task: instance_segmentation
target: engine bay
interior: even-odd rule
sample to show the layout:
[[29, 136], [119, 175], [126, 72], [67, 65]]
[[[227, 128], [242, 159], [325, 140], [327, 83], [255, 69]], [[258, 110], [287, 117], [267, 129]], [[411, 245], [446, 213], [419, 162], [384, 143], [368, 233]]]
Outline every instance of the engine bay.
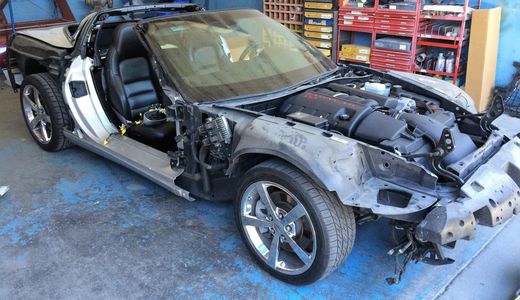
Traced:
[[405, 89], [401, 85], [392, 83], [389, 79], [370, 75], [364, 79], [325, 84], [264, 105], [250, 105], [242, 108], [258, 111], [315, 127], [364, 142], [395, 154], [422, 165], [427, 169], [438, 175], [441, 181], [459, 181], [458, 174], [449, 170], [485, 143], [485, 135], [481, 131], [477, 123], [468, 126], [470, 120], [444, 108], [440, 101]]

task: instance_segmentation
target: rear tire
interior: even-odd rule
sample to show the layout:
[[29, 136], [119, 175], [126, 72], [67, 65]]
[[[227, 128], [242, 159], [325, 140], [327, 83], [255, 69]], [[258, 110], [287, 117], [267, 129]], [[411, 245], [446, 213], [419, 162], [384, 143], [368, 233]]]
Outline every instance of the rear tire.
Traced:
[[61, 92], [53, 78], [47, 73], [39, 73], [28, 76], [24, 80], [20, 89], [20, 102], [25, 121], [31, 135], [37, 144], [46, 151], [53, 152], [59, 151], [68, 147], [71, 145], [64, 136], [63, 129], [70, 129], [70, 119]]
[[[282, 281], [298, 285], [310, 284], [325, 277], [339, 267], [351, 252], [355, 237], [355, 218], [352, 208], [341, 204], [335, 195], [325, 190], [292, 166], [280, 160], [268, 160], [249, 170], [241, 182], [235, 202], [235, 217], [239, 232], [250, 253], [259, 265], [268, 272]], [[272, 207], [268, 208], [264, 203], [272, 203]], [[273, 214], [279, 214], [281, 218], [273, 218]], [[285, 224], [292, 221], [291, 226]], [[271, 260], [271, 253], [275, 254]], [[280, 238], [278, 243], [273, 242]]]

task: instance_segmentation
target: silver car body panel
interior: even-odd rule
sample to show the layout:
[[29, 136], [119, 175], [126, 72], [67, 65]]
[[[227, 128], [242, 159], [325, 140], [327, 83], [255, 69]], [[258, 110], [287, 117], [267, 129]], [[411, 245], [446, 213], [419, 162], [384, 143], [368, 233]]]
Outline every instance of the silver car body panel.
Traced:
[[477, 109], [473, 100], [467, 93], [458, 87], [449, 82], [436, 78], [413, 73], [402, 72], [398, 71], [389, 71], [388, 73], [392, 75], [397, 76], [417, 84], [432, 88], [437, 93], [443, 95], [446, 99], [459, 106], [465, 109], [471, 113], [477, 113]]
[[[79, 56], [73, 60], [67, 73], [63, 88], [64, 97], [73, 116], [76, 124], [82, 132], [84, 134], [94, 141], [101, 144], [111, 135], [119, 132], [117, 128], [110, 122], [102, 106], [99, 98], [96, 92], [91, 72], [92, 63], [92, 59], [88, 58], [83, 59]], [[87, 90], [87, 94], [79, 98], [73, 98], [69, 83], [76, 81], [85, 83]]]
[[477, 224], [492, 227], [505, 222], [520, 211], [520, 138], [516, 137], [503, 146], [489, 161], [480, 166], [461, 188], [460, 197], [454, 201], [441, 201], [426, 217], [417, 227], [415, 234], [418, 240], [432, 242], [443, 245], [461, 239], [470, 239], [475, 236]]
[[[505, 115], [497, 119], [495, 126], [508, 123], [508, 126], [496, 131], [490, 140], [490, 149], [495, 149], [497, 153], [487, 155], [488, 161], [481, 161], [478, 168], [468, 176], [467, 182], [460, 191], [445, 192], [438, 189], [437, 176], [418, 164], [408, 161], [397, 155], [349, 138], [306, 125], [290, 122], [284, 119], [266, 115], [262, 115], [251, 122], [245, 127], [236, 132], [240, 139], [232, 158], [234, 164], [238, 164], [241, 156], [251, 153], [277, 156], [293, 164], [326, 189], [337, 194], [342, 203], [350, 206], [368, 209], [376, 214], [403, 220], [411, 220], [416, 216], [429, 211], [434, 204], [447, 203], [457, 207], [459, 202], [472, 203], [473, 211], [468, 215], [455, 208], [449, 210], [457, 220], [457, 224], [464, 222], [465, 226], [477, 226], [476, 217], [472, 215], [484, 206], [484, 202], [488, 203], [489, 199], [496, 199], [498, 205], [506, 203], [510, 209], [501, 208], [501, 220], [507, 220], [517, 206], [518, 200], [504, 201], [519, 191], [520, 175], [515, 177], [520, 167], [520, 150], [518, 146], [519, 137], [500, 148], [493, 146], [504, 137], [513, 137], [520, 132], [519, 120], [511, 120]], [[399, 203], [387, 203], [381, 197], [381, 193], [386, 191], [402, 194], [409, 198], [402, 207]], [[444, 244], [449, 239], [427, 238], [423, 234], [422, 239]], [[482, 191], [476, 194], [471, 192], [476, 183], [482, 181]], [[454, 240], [462, 238], [446, 229], [445, 236], [453, 236]], [[492, 183], [502, 182], [504, 189], [497, 189]], [[486, 174], [492, 174], [498, 181], [486, 179]], [[479, 149], [467, 156], [480, 156]], [[437, 227], [443, 221], [436, 218]], [[497, 222], [488, 222], [491, 227]], [[496, 195], [503, 192], [504, 196]], [[482, 225], [488, 225], [482, 220]], [[465, 208], [465, 212], [472, 210]]]
[[512, 139], [520, 133], [520, 119], [509, 115], [507, 114], [503, 114], [492, 123], [496, 128], [495, 133], [506, 137], [510, 139]]
[[[343, 204], [350, 206], [371, 209], [375, 214], [396, 217], [413, 214], [429, 208], [438, 200], [435, 190], [437, 176], [418, 164], [410, 162], [394, 154], [343, 136], [324, 131], [304, 124], [297, 124], [289, 122], [284, 119], [265, 115], [257, 118], [239, 132], [235, 132], [240, 138], [232, 158], [233, 164], [238, 164], [241, 156], [249, 153], [273, 155], [281, 158], [293, 164], [328, 190], [336, 193]], [[405, 207], [384, 204], [378, 195], [381, 190], [389, 190], [405, 194], [410, 197], [409, 202]]]
[[139, 174], [160, 185], [174, 194], [190, 201], [194, 201], [189, 192], [179, 187], [175, 183], [175, 179], [181, 175], [184, 170], [180, 168], [172, 168], [170, 164], [170, 159], [167, 154], [145, 145], [134, 140], [120, 135], [111, 135], [104, 144], [100, 144], [91, 139], [86, 136], [81, 137], [69, 131], [65, 131], [66, 138], [81, 147], [93, 152], [99, 155], [123, 166]]
[[[446, 193], [438, 189], [438, 177], [422, 165], [409, 161], [398, 155], [350, 138], [303, 124], [288, 121], [282, 118], [261, 114], [251, 114], [222, 107], [214, 106], [205, 108], [224, 116], [237, 123], [234, 134], [236, 142], [227, 174], [231, 176], [243, 157], [249, 154], [262, 154], [275, 156], [285, 160], [297, 167], [327, 190], [335, 193], [343, 204], [368, 210], [375, 214], [405, 221], [420, 222], [415, 236], [420, 240], [443, 244], [463, 238], [471, 238], [477, 224], [493, 226], [506, 220], [518, 210], [519, 192], [520, 149], [516, 135], [520, 131], [517, 120], [512, 120], [507, 116], [502, 116], [493, 122], [498, 128], [494, 134], [515, 139], [502, 148], [472, 174], [459, 192]], [[67, 136], [73, 142], [133, 170], [186, 199], [193, 200], [188, 192], [176, 186], [175, 179], [183, 173], [183, 169], [172, 169], [167, 154], [120, 135], [118, 130], [108, 119], [97, 95], [90, 71], [92, 60], [88, 58], [83, 60], [78, 57], [73, 61], [67, 74], [64, 86], [64, 94], [77, 126], [74, 133], [68, 132]], [[89, 94], [75, 99], [68, 86], [73, 81], [84, 81]], [[406, 200], [400, 203], [390, 199], [401, 196]], [[492, 174], [497, 181], [486, 179], [486, 174]], [[472, 111], [472, 105], [465, 104], [465, 110]], [[502, 185], [499, 190], [492, 185], [497, 182]]]
[[[176, 195], [191, 201], [194, 200], [187, 191], [183, 190], [175, 184], [175, 179], [182, 174], [184, 170], [180, 168], [171, 168], [170, 159], [167, 154], [129, 138], [122, 136], [117, 129], [109, 120], [102, 106], [96, 91], [90, 71], [93, 62], [90, 58], [82, 59], [78, 56], [73, 61], [67, 73], [63, 89], [65, 99], [74, 119], [77, 128], [72, 132], [65, 132], [68, 139], [78, 145], [126, 167], [138, 173], [164, 187]], [[82, 82], [86, 85], [87, 91], [86, 95], [78, 98], [73, 97], [69, 84], [77, 81]]]

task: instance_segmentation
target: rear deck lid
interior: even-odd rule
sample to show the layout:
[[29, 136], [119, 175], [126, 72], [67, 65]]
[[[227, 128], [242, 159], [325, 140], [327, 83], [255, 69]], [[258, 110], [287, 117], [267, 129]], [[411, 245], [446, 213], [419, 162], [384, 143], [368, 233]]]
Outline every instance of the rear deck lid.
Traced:
[[68, 28], [70, 24], [57, 26], [41, 28], [27, 29], [18, 31], [17, 34], [27, 36], [46, 43], [54, 47], [68, 49], [75, 47], [69, 33]]

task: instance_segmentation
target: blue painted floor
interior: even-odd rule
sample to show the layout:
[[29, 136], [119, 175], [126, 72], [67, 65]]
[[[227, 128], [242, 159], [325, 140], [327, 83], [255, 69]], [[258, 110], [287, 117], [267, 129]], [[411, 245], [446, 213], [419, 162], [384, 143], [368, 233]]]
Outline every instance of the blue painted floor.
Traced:
[[339, 270], [320, 282], [306, 287], [290, 286], [274, 279], [260, 269], [252, 262], [235, 229], [231, 204], [220, 204], [201, 201], [192, 203], [177, 198], [158, 186], [121, 167], [79, 148], [74, 148], [58, 153], [44, 153], [32, 142], [19, 113], [17, 96], [4, 89], [0, 95], [0, 185], [10, 185], [11, 189], [7, 195], [0, 199], [0, 299], [26, 298], [202, 298], [345, 299], [433, 299], [500, 229], [479, 228], [478, 238], [470, 242], [462, 241], [450, 255], [457, 260], [453, 265], [436, 267], [419, 264], [410, 265], [402, 283], [396, 286], [388, 286], [384, 279], [393, 274], [393, 259], [385, 254], [392, 245], [386, 222], [371, 223], [358, 227], [357, 238], [353, 253]]

